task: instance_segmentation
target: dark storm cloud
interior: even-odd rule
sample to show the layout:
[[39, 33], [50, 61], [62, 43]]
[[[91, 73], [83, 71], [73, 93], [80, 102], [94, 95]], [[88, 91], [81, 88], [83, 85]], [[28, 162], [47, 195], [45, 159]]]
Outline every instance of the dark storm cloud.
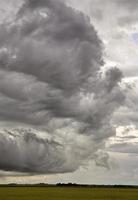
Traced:
[[[60, 172], [61, 167], [62, 171], [61, 172], [64, 172], [64, 169], [63, 165], [65, 162], [64, 151], [62, 150], [62, 146], [60, 145], [56, 142], [45, 139], [40, 138], [30, 131], [23, 130], [19, 132], [19, 135], [15, 135], [15, 132], [8, 133], [10, 132], [8, 131], [0, 134], [0, 155], [1, 159], [0, 164], [0, 168], [6, 171], [11, 171], [26, 172], [30, 173], [34, 172], [39, 173], [51, 173]], [[56, 166], [56, 169], [53, 168]], [[9, 138], [8, 136], [9, 133]], [[4, 154], [5, 156], [2, 155]]]
[[[88, 139], [83, 136], [83, 143], [80, 138], [78, 141], [75, 138], [73, 141], [69, 141], [66, 137], [62, 143], [56, 140], [60, 139], [56, 136], [51, 138], [49, 137], [41, 137], [36, 130], [30, 129], [15, 129], [10, 131], [6, 129], [0, 132], [0, 158], [1, 156], [0, 165], [0, 169], [6, 171], [11, 172], [21, 172], [28, 173], [28, 175], [39, 174], [63, 173], [76, 171], [80, 166], [84, 166], [85, 164], [90, 158], [95, 160], [96, 164], [102, 166], [106, 167], [108, 164], [106, 159], [107, 155], [101, 151], [96, 153], [98, 146], [97, 142], [97, 146]], [[93, 147], [90, 146], [93, 145]]]
[[0, 160], [0, 169], [4, 170], [25, 172], [48, 173], [69, 172], [78, 169], [78, 167], [87, 163], [89, 159], [94, 159], [98, 165], [106, 166], [108, 156], [100, 156], [95, 152], [104, 147], [104, 141], [116, 133], [110, 122], [111, 117], [113, 113], [124, 101], [124, 95], [119, 85], [121, 81], [122, 75], [121, 71], [117, 68], [109, 69], [105, 73], [101, 74], [101, 68], [103, 64], [102, 53], [103, 48], [102, 43], [90, 21], [89, 17], [85, 16], [84, 14], [69, 7], [60, 1], [50, 0], [26, 0], [17, 15], [16, 19], [9, 24], [2, 24], [0, 34], [0, 42], [1, 46], [0, 51], [0, 119], [12, 122], [34, 125], [47, 131], [52, 138], [50, 141], [39, 138], [39, 131], [37, 136], [27, 131], [24, 133], [19, 129], [17, 136], [13, 133], [12, 139], [9, 138], [9, 134], [5, 130], [0, 137], [0, 144], [1, 152], [5, 152], [6, 156]]

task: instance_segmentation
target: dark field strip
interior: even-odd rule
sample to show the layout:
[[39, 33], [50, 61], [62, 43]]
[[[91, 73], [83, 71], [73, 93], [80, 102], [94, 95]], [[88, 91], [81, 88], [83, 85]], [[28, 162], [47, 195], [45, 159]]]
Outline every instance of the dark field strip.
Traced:
[[65, 187], [1, 187], [0, 190], [0, 200], [138, 200], [138, 189], [131, 189], [111, 188], [87, 188], [83, 187], [77, 188], [73, 187], [69, 188]]

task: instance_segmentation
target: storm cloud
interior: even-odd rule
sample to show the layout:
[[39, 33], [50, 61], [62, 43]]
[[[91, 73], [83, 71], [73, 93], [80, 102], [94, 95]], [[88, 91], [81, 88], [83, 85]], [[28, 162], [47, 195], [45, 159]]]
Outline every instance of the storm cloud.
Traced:
[[[122, 77], [122, 72], [117, 68], [110, 68], [106, 71], [102, 70], [103, 62], [103, 45], [92, 24], [89, 17], [60, 1], [52, 0], [26, 0], [23, 4], [14, 20], [9, 23], [1, 25], [0, 32], [0, 120], [10, 122], [15, 128], [19, 126], [24, 128], [13, 129], [12, 134], [8, 135], [11, 130], [1, 130], [0, 135], [0, 170], [10, 171], [44, 173], [56, 173], [71, 172], [88, 163], [89, 159], [93, 159], [98, 165], [107, 166], [108, 155], [103, 153], [99, 154], [99, 150], [103, 149], [105, 141], [110, 137], [115, 134], [115, 130], [111, 122], [111, 117], [115, 110], [123, 104], [125, 97], [120, 84]], [[26, 126], [35, 129], [28, 130]], [[42, 130], [43, 135], [39, 134]], [[2, 156], [4, 151], [5, 157]]]

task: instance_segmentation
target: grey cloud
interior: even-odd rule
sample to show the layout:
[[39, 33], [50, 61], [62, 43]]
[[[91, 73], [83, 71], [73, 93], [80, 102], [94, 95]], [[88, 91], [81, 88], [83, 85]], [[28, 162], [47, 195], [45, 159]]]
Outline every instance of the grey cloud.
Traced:
[[[0, 165], [0, 170], [17, 172], [26, 173], [22, 175], [44, 174], [59, 173], [71, 172], [76, 170], [81, 166], [79, 165], [85, 166], [86, 162], [91, 158], [95, 159], [96, 164], [102, 166], [107, 167], [107, 158], [106, 160], [107, 155], [101, 151], [99, 153], [95, 153], [99, 147], [97, 142], [97, 147], [92, 141], [88, 141], [87, 137], [83, 136], [83, 142], [80, 138], [77, 142], [77, 138], [74, 137], [74, 141], [70, 141], [70, 138], [66, 138], [63, 143], [59, 142], [58, 133], [56, 137], [51, 138], [48, 136], [42, 137], [39, 135], [37, 130], [29, 129], [17, 129], [9, 130], [5, 129], [0, 131], [0, 158], [1, 156]], [[67, 145], [68, 141], [71, 144]], [[91, 144], [94, 146], [90, 148]], [[21, 175], [20, 173], [16, 175]], [[85, 143], [87, 144], [85, 147]]]
[[125, 153], [132, 154], [138, 154], [138, 144], [136, 143], [127, 143], [121, 142], [123, 143], [114, 144], [110, 146], [109, 150], [115, 152]]
[[[108, 156], [98, 158], [98, 154], [95, 154], [97, 150], [104, 148], [104, 141], [116, 133], [111, 123], [112, 114], [124, 103], [125, 96], [119, 84], [121, 82], [122, 74], [120, 70], [116, 68], [107, 70], [105, 74], [101, 74], [101, 68], [104, 62], [102, 57], [103, 45], [90, 21], [90, 18], [59, 1], [51, 0], [43, 0], [39, 1], [33, 0], [24, 1], [23, 7], [19, 11], [15, 20], [10, 24], [3, 24], [0, 34], [0, 42], [1, 46], [0, 51], [0, 120], [25, 124], [30, 127], [35, 126], [39, 129], [47, 130], [49, 134], [52, 138], [52, 142], [38, 138], [31, 133], [22, 134], [20, 129], [18, 137], [13, 136], [13, 139], [8, 139], [7, 133], [2, 134], [0, 138], [1, 145], [1, 152], [5, 151], [7, 155], [7, 159], [1, 160], [0, 168], [3, 170], [12, 170], [29, 172], [54, 173], [72, 171], [76, 170], [80, 166], [88, 162], [89, 159], [98, 159], [98, 165], [105, 162], [102, 166], [106, 165]], [[60, 139], [60, 145], [55, 145], [53, 138]], [[73, 137], [66, 141], [68, 135]], [[84, 141], [80, 144], [83, 137]], [[42, 147], [43, 151], [39, 153]], [[77, 156], [78, 160], [74, 161]], [[12, 152], [9, 151], [12, 147]], [[23, 158], [23, 161], [19, 159]]]
[[100, 151], [96, 153], [95, 156], [95, 161], [97, 166], [101, 166], [105, 167], [109, 169], [110, 167], [109, 166], [109, 162], [108, 164], [109, 157], [108, 153]]
[[117, 3], [124, 7], [128, 7], [126, 8], [131, 9], [133, 10], [137, 9], [138, 3], [138, 1], [136, 0], [131, 1], [127, 0], [120, 0], [116, 1]]
[[[117, 21], [119, 26], [123, 26], [134, 25], [136, 23], [137, 23], [138, 18], [137, 14], [137, 10], [138, 2], [137, 0], [130, 1], [126, 0], [116, 0], [118, 1], [113, 1], [113, 4], [111, 1], [107, 1], [110, 6], [112, 7], [113, 5], [113, 9], [116, 10], [117, 10]], [[117, 8], [119, 7], [120, 9]], [[131, 16], [130, 14], [131, 12]]]
[[[83, 10], [87, 13], [95, 20], [95, 24], [98, 29], [102, 26], [104, 30], [104, 26], [105, 27], [109, 28], [111, 30], [110, 24], [112, 24], [112, 30], [113, 30], [115, 26], [115, 29], [119, 26], [120, 27], [128, 27], [135, 25], [137, 22], [138, 17], [137, 16], [137, 11], [138, 1], [136, 0], [131, 1], [127, 0], [105, 0], [103, 3], [103, 0], [97, 0], [89, 1], [91, 0], [86, 0], [80, 4], [79, 0], [69, 0], [70, 4], [77, 7], [78, 9]], [[103, 34], [102, 31], [101, 34]], [[131, 12], [131, 16], [130, 14]]]
[[[119, 25], [123, 26], [132, 25], [136, 24], [138, 19], [137, 12], [138, 1], [136, 0], [131, 1], [131, 2], [127, 0], [122, 0], [120, 1], [116, 1], [117, 6], [120, 6], [122, 9], [122, 13], [124, 10], [124, 15], [123, 13], [122, 17], [120, 13], [120, 18], [118, 20]], [[131, 16], [130, 14], [131, 12]]]
[[137, 80], [130, 82], [130, 85], [129, 82], [125, 84], [126, 90], [126, 98], [124, 104], [119, 110], [114, 113], [114, 118], [113, 116], [114, 123], [118, 124], [119, 125], [125, 125], [123, 126], [134, 124], [136, 127], [137, 129], [138, 125], [138, 119], [137, 112], [138, 108], [137, 104], [138, 98], [138, 92], [137, 94], [138, 88], [138, 84]]
[[[56, 168], [54, 171], [52, 167], [56, 166], [57, 168], [62, 165], [63, 162], [64, 164], [64, 155], [63, 156], [63, 160], [61, 154], [64, 154], [62, 148], [59, 144], [53, 141], [50, 141], [38, 138], [35, 134], [27, 132], [24, 132], [19, 135], [13, 136], [8, 137], [8, 134], [6, 133], [0, 135], [0, 155], [1, 159], [0, 164], [0, 169], [2, 169], [8, 171], [15, 171], [26, 172], [30, 173], [33, 172], [40, 173], [45, 172], [49, 173], [56, 172]], [[5, 155], [3, 158], [3, 154]], [[59, 160], [59, 156], [60, 154], [60, 158]]]
[[[102, 26], [102, 23], [106, 25], [104, 26], [109, 26], [114, 23], [114, 25], [115, 27], [120, 26], [128, 26], [133, 25], [138, 22], [137, 21], [138, 17], [137, 16], [137, 11], [138, 1], [136, 0], [131, 1], [127, 0], [105, 0], [103, 3], [103, 0], [97, 0], [89, 1], [91, 0], [86, 0], [80, 4], [79, 1], [80, 0], [70, 0], [71, 4], [73, 5], [77, 5], [77, 7], [81, 10], [83, 10], [91, 15], [91, 17], [95, 19], [96, 21], [95, 25], [96, 24], [98, 26]], [[131, 16], [130, 14], [131, 12]]]

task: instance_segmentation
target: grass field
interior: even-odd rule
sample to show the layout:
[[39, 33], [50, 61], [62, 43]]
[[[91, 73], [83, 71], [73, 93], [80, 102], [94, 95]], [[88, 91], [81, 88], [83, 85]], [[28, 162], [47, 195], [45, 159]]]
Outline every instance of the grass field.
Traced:
[[0, 190], [0, 200], [138, 200], [138, 189], [129, 189], [109, 188], [80, 188], [52, 187], [1, 187]]

